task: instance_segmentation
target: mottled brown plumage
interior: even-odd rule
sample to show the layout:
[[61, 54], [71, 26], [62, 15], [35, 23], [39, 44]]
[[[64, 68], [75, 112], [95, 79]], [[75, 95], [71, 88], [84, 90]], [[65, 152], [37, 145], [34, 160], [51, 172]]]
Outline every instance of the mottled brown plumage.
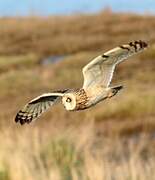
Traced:
[[87, 108], [89, 99], [84, 89], [80, 89], [76, 91], [75, 90], [76, 101], [76, 105], [75, 110], [83, 110]]

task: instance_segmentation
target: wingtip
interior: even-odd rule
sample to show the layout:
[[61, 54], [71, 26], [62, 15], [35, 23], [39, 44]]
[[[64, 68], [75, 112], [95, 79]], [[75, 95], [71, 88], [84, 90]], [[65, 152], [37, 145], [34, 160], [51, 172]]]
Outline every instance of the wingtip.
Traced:
[[29, 117], [25, 115], [26, 116], [22, 115], [25, 113], [21, 111], [19, 111], [16, 116], [15, 118], [15, 122], [20, 124], [23, 125], [27, 123], [30, 123], [32, 120], [32, 116], [29, 116]]
[[[147, 48], [148, 47], [148, 43], [146, 41], [140, 40], [137, 42], [138, 43], [140, 44], [142, 48]], [[135, 42], [136, 44], [136, 40]]]
[[147, 48], [148, 47], [148, 43], [145, 41], [141, 40], [137, 40], [129, 43], [130, 46], [134, 46], [136, 49], [137, 45], [139, 45], [141, 49]]
[[26, 123], [23, 118], [22, 120], [17, 112], [17, 114], [15, 118], [15, 122], [20, 124], [23, 125]]

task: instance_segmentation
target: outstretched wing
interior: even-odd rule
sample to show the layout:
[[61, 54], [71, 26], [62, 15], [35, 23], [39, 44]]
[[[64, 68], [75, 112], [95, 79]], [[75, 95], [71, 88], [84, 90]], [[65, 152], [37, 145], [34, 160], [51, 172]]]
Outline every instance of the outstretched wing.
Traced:
[[29, 123], [37, 118], [46, 111], [59, 99], [60, 99], [67, 90], [64, 90], [64, 91], [52, 93], [47, 93], [40, 96], [32, 100], [21, 109], [17, 114], [15, 118], [15, 122], [20, 123], [22, 125], [26, 123]]
[[92, 88], [97, 86], [100, 85], [105, 86], [103, 87], [108, 87], [112, 79], [113, 74], [116, 64], [117, 64], [131, 56], [139, 52], [140, 52], [147, 47], [147, 43], [140, 40], [140, 41], [131, 42], [128, 44], [117, 47], [97, 57], [84, 67], [83, 70], [84, 81], [83, 88], [86, 89]]

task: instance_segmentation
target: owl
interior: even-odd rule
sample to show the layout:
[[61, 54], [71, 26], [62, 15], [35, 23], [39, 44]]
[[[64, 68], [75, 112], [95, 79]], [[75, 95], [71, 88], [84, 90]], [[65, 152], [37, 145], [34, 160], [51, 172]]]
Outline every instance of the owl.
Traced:
[[89, 63], [82, 69], [84, 80], [82, 88], [74, 89], [66, 89], [43, 94], [37, 97], [26, 104], [17, 114], [15, 118], [15, 122], [22, 124], [29, 123], [35, 120], [42, 114], [58, 101], [61, 101], [63, 105], [67, 111], [77, 111], [86, 109], [91, 107], [104, 100], [112, 97], [118, 93], [123, 87], [122, 85], [116, 86], [114, 87], [110, 86], [110, 82], [111, 82], [116, 65], [133, 55], [142, 51], [147, 48], [147, 43], [143, 41], [140, 40], [132, 42], [128, 44], [122, 45], [110, 50], [105, 53], [100, 55], [94, 59]]

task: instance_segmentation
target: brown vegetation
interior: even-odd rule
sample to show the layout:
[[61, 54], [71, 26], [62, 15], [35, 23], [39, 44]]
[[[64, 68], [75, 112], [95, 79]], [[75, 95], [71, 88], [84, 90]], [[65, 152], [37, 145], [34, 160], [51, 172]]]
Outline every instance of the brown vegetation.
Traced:
[[0, 45], [0, 54], [8, 55], [17, 54], [17, 55], [25, 53], [36, 53], [45, 56], [53, 54], [70, 54], [76, 53], [82, 51], [101, 51], [114, 46], [131, 40], [138, 39], [143, 39], [153, 43], [155, 39], [154, 34], [155, 22], [153, 16], [143, 16], [123, 14], [119, 14], [107, 13], [103, 12], [97, 15], [82, 15], [63, 17], [54, 17], [42, 18], [38, 17], [20, 18], [1, 18], [0, 21], [1, 26], [0, 33], [1, 44]]
[[[1, 18], [0, 23], [1, 27], [0, 32], [0, 106], [1, 110], [0, 115], [0, 140], [1, 144], [0, 153], [0, 179], [5, 180], [20, 180], [27, 179], [31, 180], [48, 179], [55, 180], [59, 179], [70, 180], [82, 179], [97, 180], [103, 179], [110, 180], [114, 179], [118, 180], [155, 179], [154, 166], [154, 147], [155, 113], [154, 109], [155, 105], [155, 66], [154, 62], [155, 56], [155, 17], [151, 16], [142, 16], [136, 15], [107, 13], [103, 12], [96, 15], [83, 15], [63, 17], [53, 17], [43, 18], [39, 17], [19, 18]], [[78, 87], [82, 85], [83, 78], [81, 71], [82, 67], [96, 56], [118, 45], [132, 41], [138, 39], [146, 40], [150, 46], [145, 52], [131, 58], [117, 67], [112, 84], [124, 84], [124, 89], [116, 96], [109, 100], [103, 102], [88, 110], [79, 112], [69, 112], [65, 111], [61, 104], [56, 105], [47, 113], [34, 123], [24, 126], [20, 126], [14, 123], [14, 118], [16, 113], [22, 105], [36, 96], [42, 93], [58, 89], [69, 87]], [[63, 61], [48, 65], [42, 65], [42, 60], [47, 57], [54, 55], [66, 55]]]

